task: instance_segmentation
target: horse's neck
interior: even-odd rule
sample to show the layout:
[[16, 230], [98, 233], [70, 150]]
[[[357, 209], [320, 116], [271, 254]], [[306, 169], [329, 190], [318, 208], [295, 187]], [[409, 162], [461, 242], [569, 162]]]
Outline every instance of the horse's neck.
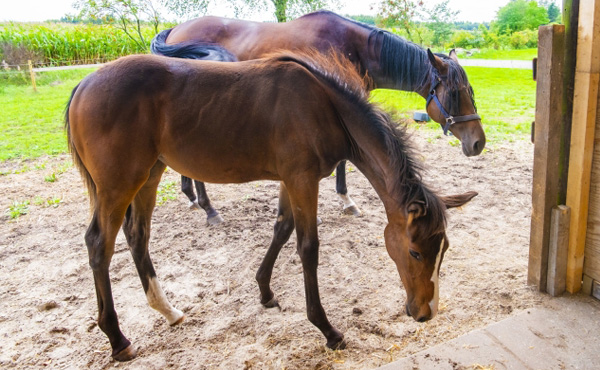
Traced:
[[428, 90], [428, 86], [424, 86], [423, 82], [427, 80], [427, 76], [429, 73], [429, 61], [427, 60], [426, 51], [421, 48], [402, 39], [393, 36], [382, 30], [378, 30], [370, 33], [367, 43], [365, 44], [367, 49], [364, 54], [368, 57], [363, 63], [367, 68], [369, 75], [373, 81], [374, 88], [382, 88], [399, 90], [404, 91], [416, 92], [425, 97]]

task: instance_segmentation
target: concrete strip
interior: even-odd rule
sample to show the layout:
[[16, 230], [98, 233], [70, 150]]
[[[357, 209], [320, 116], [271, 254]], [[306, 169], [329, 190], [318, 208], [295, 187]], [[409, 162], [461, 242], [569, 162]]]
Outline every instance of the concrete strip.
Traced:
[[517, 315], [460, 337], [379, 368], [381, 370], [429, 370], [443, 370], [489, 368], [496, 370], [507, 369], [511, 370], [566, 369], [600, 369], [600, 342], [598, 338], [600, 331], [600, 302], [588, 297], [576, 297], [558, 298], [552, 303], [552, 307], [535, 308], [524, 311]]

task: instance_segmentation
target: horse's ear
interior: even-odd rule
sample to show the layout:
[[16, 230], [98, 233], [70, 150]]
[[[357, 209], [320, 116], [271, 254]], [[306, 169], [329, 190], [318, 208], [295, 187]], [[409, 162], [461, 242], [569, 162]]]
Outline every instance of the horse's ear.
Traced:
[[456, 51], [454, 50], [456, 49], [452, 49], [449, 53], [449, 58], [456, 62], [457, 63], [459, 63]]
[[409, 205], [407, 209], [408, 215], [408, 222], [406, 222], [410, 225], [414, 219], [416, 219], [425, 215], [426, 215], [426, 211], [425, 204], [422, 202], [414, 202]]
[[463, 194], [454, 195], [450, 196], [446, 196], [442, 197], [442, 200], [446, 206], [447, 209], [454, 208], [462, 206], [479, 194], [472, 191], [471, 192], [467, 192]]
[[430, 49], [428, 47], [427, 51], [428, 57], [430, 62], [434, 68], [441, 72], [443, 65], [444, 67], [444, 62], [438, 57], [432, 53]]

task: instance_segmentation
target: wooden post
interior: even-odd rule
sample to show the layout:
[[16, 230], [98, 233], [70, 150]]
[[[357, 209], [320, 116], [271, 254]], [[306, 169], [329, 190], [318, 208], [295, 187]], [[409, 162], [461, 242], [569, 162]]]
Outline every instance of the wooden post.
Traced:
[[547, 286], [548, 253], [550, 229], [551, 209], [558, 204], [559, 196], [559, 167], [560, 151], [556, 149], [561, 145], [563, 121], [562, 116], [563, 89], [564, 35], [564, 25], [550, 25], [539, 27], [536, 104], [535, 129], [534, 138], [535, 142], [534, 151], [531, 230], [529, 256], [528, 284], [537, 286], [540, 291], [545, 291]]
[[591, 171], [593, 154], [598, 97], [598, 88], [600, 81], [600, 0], [590, 0], [580, 3], [578, 42], [572, 124], [567, 192], [567, 204], [571, 209], [570, 233], [567, 270], [567, 290], [571, 293], [576, 293], [581, 289], [588, 214]]
[[37, 91], [35, 78], [35, 74], [33, 70], [32, 61], [30, 60], [28, 60], [28, 64], [31, 78], [33, 89], [36, 93]]
[[567, 255], [569, 236], [570, 209], [566, 206], [560, 205], [552, 208], [551, 220], [549, 254], [548, 261], [547, 293], [555, 297], [564, 293], [566, 286]]

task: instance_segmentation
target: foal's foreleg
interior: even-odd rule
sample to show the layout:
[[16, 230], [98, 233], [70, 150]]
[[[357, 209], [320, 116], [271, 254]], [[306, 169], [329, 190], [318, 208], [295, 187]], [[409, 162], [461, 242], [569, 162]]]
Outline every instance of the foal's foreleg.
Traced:
[[266, 307], [278, 307], [279, 305], [270, 287], [270, 285], [274, 264], [283, 245], [288, 241], [290, 236], [294, 229], [294, 220], [290, 205], [289, 197], [285, 185], [281, 182], [280, 189], [278, 212], [277, 219], [274, 228], [274, 235], [270, 246], [257, 272], [256, 277], [259, 286], [261, 297], [261, 303]]
[[165, 167], [162, 163], [158, 162], [153, 168], [150, 177], [144, 185], [139, 191], [127, 211], [123, 225], [123, 230], [125, 234], [140, 278], [149, 304], [153, 308], [161, 313], [167, 320], [170, 325], [175, 325], [180, 323], [184, 320], [184, 315], [181, 311], [174, 308], [168, 300], [160, 286], [148, 250], [148, 244], [150, 233], [151, 216], [155, 205], [156, 193], [157, 187]]
[[345, 169], [346, 163], [345, 159], [338, 164], [336, 168], [336, 191], [344, 203], [343, 207], [344, 213], [349, 215], [360, 216], [361, 212], [354, 202], [348, 194], [346, 182], [346, 171]]
[[328, 347], [334, 349], [341, 349], [345, 347], [343, 339], [343, 334], [331, 325], [321, 304], [317, 276], [319, 245], [316, 220], [318, 191], [318, 185], [314, 187], [301, 186], [294, 189], [288, 187], [296, 230], [297, 238], [297, 249], [302, 262], [304, 279], [308, 319], [321, 331], [326, 338]]

